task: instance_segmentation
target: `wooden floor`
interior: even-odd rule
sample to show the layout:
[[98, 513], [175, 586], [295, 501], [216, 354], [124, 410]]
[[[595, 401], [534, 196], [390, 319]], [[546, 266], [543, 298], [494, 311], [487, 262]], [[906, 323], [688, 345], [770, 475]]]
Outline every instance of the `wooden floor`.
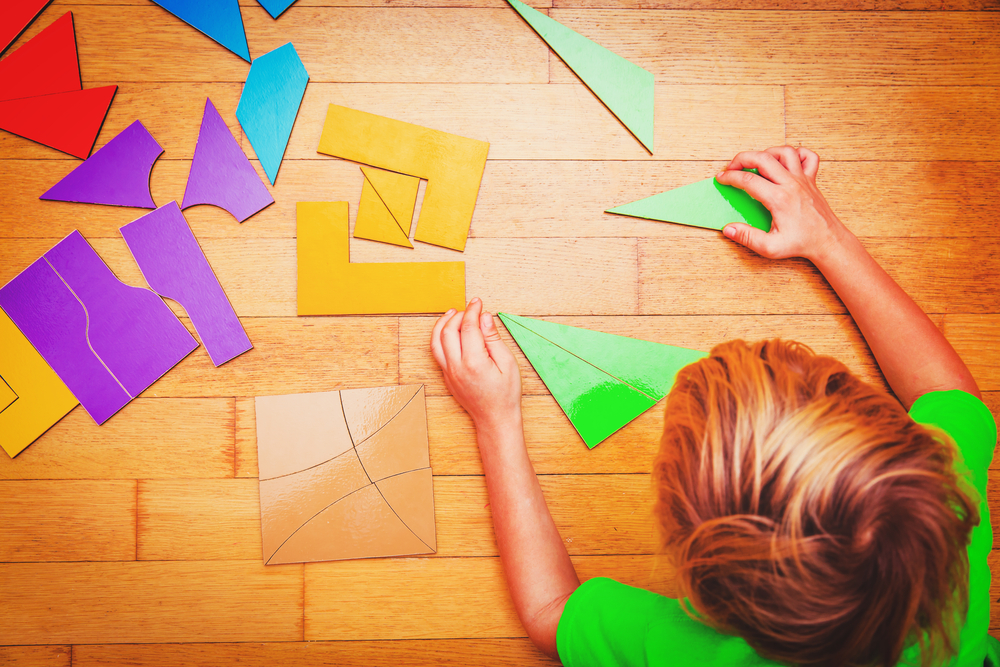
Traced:
[[[414, 252], [354, 240], [352, 260], [465, 259], [469, 296], [481, 295], [489, 308], [704, 350], [730, 338], [792, 337], [844, 360], [866, 379], [883, 382], [857, 329], [822, 277], [805, 261], [766, 262], [712, 232], [606, 215], [602, 210], [712, 175], [738, 151], [786, 143], [811, 147], [824, 158], [819, 181], [836, 211], [950, 338], [971, 367], [995, 416], [1000, 414], [1000, 17], [998, 0], [555, 0], [548, 14], [653, 72], [656, 79], [656, 151], [651, 157], [502, 0], [302, 0], [275, 22], [251, 0], [241, 0], [250, 49], [254, 57], [292, 40], [312, 77], [268, 209], [241, 225], [220, 209], [196, 207], [186, 215], [256, 348], [216, 370], [202, 347], [100, 429], [79, 407], [15, 460], [0, 456], [0, 665], [209, 665], [550, 664], [526, 639], [505, 591], [471, 422], [447, 393], [426, 346], [434, 317], [295, 317], [295, 201], [348, 200], [353, 218], [363, 182], [357, 166], [315, 153], [326, 106], [332, 102], [492, 142], [466, 253], [423, 247]], [[264, 567], [261, 561], [253, 400], [255, 395], [420, 382], [426, 383], [439, 553], [434, 557]], [[69, 9], [74, 13], [84, 86], [120, 85], [97, 146], [139, 118], [166, 150], [152, 171], [152, 195], [160, 205], [182, 197], [206, 96], [210, 96], [248, 154], [254, 156], [234, 117], [247, 64], [146, 0], [55, 1], [18, 45]], [[587, 450], [522, 356], [528, 444], [553, 514], [582, 577], [602, 575], [668, 592], [669, 568], [654, 559], [648, 472], [661, 425], [660, 409], [652, 410], [591, 452]], [[0, 285], [75, 228], [80, 230], [126, 283], [144, 284], [116, 229], [142, 214], [139, 210], [38, 201], [38, 196], [80, 162], [63, 154], [0, 131]], [[1000, 634], [1000, 605], [992, 629]]]

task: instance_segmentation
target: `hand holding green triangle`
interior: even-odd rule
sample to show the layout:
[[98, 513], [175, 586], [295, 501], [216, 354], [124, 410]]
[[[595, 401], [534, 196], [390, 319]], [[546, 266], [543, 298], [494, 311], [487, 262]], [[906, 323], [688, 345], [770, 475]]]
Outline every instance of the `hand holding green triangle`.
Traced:
[[538, 34], [645, 147], [652, 155], [654, 142], [654, 78], [651, 73], [518, 0], [506, 0]]
[[706, 356], [704, 352], [507, 314], [499, 312], [499, 317], [589, 448], [594, 447], [654, 405], [668, 393], [679, 369]]

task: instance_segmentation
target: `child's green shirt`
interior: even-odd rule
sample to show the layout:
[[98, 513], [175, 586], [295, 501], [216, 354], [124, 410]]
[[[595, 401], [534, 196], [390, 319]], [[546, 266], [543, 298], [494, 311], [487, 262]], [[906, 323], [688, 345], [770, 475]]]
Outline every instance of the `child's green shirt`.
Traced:
[[[595, 578], [585, 582], [568, 599], [558, 627], [557, 642], [559, 655], [566, 666], [675, 666], [724, 667], [780, 664], [760, 657], [741, 637], [722, 634], [688, 616], [676, 600], [622, 584], [607, 578]], [[987, 562], [993, 538], [986, 496], [987, 472], [997, 440], [996, 425], [986, 405], [969, 394], [956, 390], [926, 394], [915, 402], [909, 413], [915, 422], [940, 427], [954, 439], [964, 460], [960, 467], [961, 472], [968, 470], [970, 480], [980, 496], [980, 524], [973, 530], [968, 552], [970, 576], [968, 615], [961, 634], [960, 654], [950, 664], [956, 667], [982, 667], [987, 654], [990, 607], [990, 573]], [[915, 646], [905, 652], [902, 664], [919, 664], [919, 647]]]

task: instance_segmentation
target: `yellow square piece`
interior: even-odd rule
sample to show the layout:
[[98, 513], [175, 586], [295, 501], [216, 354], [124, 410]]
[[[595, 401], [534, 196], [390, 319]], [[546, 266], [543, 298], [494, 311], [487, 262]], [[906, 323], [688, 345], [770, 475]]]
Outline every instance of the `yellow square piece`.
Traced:
[[[5, 313], [0, 309], [0, 373], [5, 388], [15, 395], [16, 400], [9, 402], [0, 412], [0, 445], [12, 459], [77, 405], [77, 400]], [[0, 404], [6, 403], [5, 399], [0, 395]]]
[[414, 240], [462, 251], [465, 247], [489, 148], [488, 143], [336, 105], [330, 104], [318, 150], [322, 153], [422, 178], [428, 180]]
[[413, 248], [408, 236], [419, 183], [419, 179], [376, 169], [361, 167], [365, 175], [360, 203], [354, 229], [354, 237], [378, 241], [406, 247]]
[[397, 313], [434, 313], [463, 308], [465, 301], [465, 262], [361, 263], [349, 263], [348, 202], [298, 202], [297, 209], [298, 315], [378, 314]]

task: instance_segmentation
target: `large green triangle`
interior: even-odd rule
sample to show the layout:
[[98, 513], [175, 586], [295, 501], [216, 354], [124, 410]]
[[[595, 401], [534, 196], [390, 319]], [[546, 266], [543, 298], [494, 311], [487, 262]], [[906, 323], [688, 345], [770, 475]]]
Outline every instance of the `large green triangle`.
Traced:
[[594, 42], [518, 0], [506, 0], [605, 105], [647, 149], [652, 155], [654, 143], [654, 78], [651, 73]]
[[605, 212], [653, 220], [677, 223], [692, 226], [720, 230], [729, 223], [744, 222], [765, 231], [770, 230], [772, 216], [766, 207], [743, 190], [716, 182], [713, 177], [610, 209]]

